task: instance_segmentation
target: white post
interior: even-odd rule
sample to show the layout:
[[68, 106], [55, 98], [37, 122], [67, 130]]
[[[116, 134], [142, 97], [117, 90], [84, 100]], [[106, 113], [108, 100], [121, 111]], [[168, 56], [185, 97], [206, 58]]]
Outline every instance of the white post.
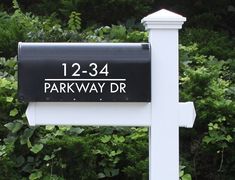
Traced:
[[149, 41], [151, 45], [151, 58], [152, 56], [151, 65], [151, 80], [152, 102], [151, 100], [152, 108], [152, 117], [150, 137], [150, 154], [149, 158], [150, 162], [150, 180], [179, 180], [179, 99], [178, 76], [178, 29], [181, 29], [183, 22], [187, 20], [182, 16], [163, 9], [143, 18], [142, 21], [149, 32]]

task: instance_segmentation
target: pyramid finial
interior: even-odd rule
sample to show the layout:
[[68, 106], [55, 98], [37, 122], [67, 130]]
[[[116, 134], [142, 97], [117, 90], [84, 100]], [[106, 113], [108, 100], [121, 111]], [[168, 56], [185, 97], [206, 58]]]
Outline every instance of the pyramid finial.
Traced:
[[146, 29], [181, 29], [182, 25], [186, 20], [186, 18], [180, 15], [173, 12], [169, 11], [165, 9], [162, 9], [158, 11], [148, 15], [149, 16], [144, 17], [141, 22], [145, 25]]

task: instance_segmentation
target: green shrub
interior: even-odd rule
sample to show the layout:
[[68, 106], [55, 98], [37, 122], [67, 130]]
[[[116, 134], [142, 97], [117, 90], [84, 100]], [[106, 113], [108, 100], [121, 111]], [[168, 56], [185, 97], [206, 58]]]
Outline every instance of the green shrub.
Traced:
[[[3, 57], [0, 62], [1, 71], [0, 92], [1, 118], [5, 119], [2, 123], [6, 127], [1, 129], [2, 137], [0, 152], [3, 156], [1, 165], [2, 169], [8, 170], [14, 169], [15, 177], [26, 177], [30, 175], [31, 178], [41, 177], [70, 178], [80, 177], [82, 179], [93, 179], [109, 177], [140, 179], [148, 179], [148, 139], [147, 141], [148, 132], [146, 128], [96, 128], [62, 127], [51, 126], [32, 128], [28, 127], [24, 116], [25, 106], [17, 101], [16, 96], [16, 82], [15, 77], [16, 63], [14, 58], [6, 61]], [[203, 178], [222, 177], [220, 178], [228, 179], [234, 175], [233, 167], [234, 159], [229, 157], [233, 157], [234, 141], [234, 103], [231, 94], [228, 90], [232, 85], [230, 80], [223, 79], [223, 69], [227, 62], [219, 61], [213, 57], [209, 57], [198, 54], [197, 45], [180, 47], [181, 71], [180, 85], [181, 91], [181, 101], [194, 100], [197, 111], [197, 120], [194, 128], [189, 130], [181, 129], [181, 155], [182, 163], [187, 166], [182, 176], [189, 177], [185, 171], [190, 173], [194, 177]]]
[[[0, 58], [0, 170], [1, 179], [108, 179], [148, 179], [148, 128], [96, 127], [50, 126], [28, 127], [25, 113], [26, 105], [17, 101], [17, 69], [16, 58]], [[192, 30], [184, 31], [181, 41], [184, 45], [180, 45], [180, 101], [194, 101], [197, 112], [197, 118], [193, 129], [180, 128], [180, 142], [181, 160], [180, 179], [221, 179], [232, 180], [235, 175], [234, 167], [235, 161], [234, 150], [235, 126], [234, 122], [235, 114], [235, 87], [234, 83], [235, 71], [234, 51], [233, 41], [226, 36], [209, 30]], [[66, 41], [103, 42], [147, 42], [147, 33], [122, 25], [117, 25], [97, 27], [90, 27], [83, 31], [80, 30], [80, 23], [79, 14], [73, 12], [67, 24], [52, 20], [54, 17], [45, 18], [22, 13], [15, 3], [15, 12], [12, 16], [3, 12], [0, 17], [0, 37], [5, 41], [0, 41], [1, 55], [8, 56], [16, 55], [17, 41]]]
[[68, 41], [80, 41], [81, 39], [78, 32], [80, 28], [81, 21], [78, 14], [72, 13], [68, 22], [66, 26], [64, 27], [61, 26], [59, 21], [53, 16], [45, 18], [46, 17], [39, 17], [35, 16], [30, 13], [23, 13], [15, 0], [15, 9], [14, 14], [10, 15], [5, 12], [0, 12], [0, 57], [9, 57], [16, 56], [18, 42], [22, 41], [26, 41], [35, 42], [33, 41], [48, 42], [46, 41], [54, 42], [61, 41], [59, 42]]
[[233, 157], [234, 152], [231, 150], [234, 149], [234, 129], [235, 125], [234, 121], [235, 113], [235, 103], [234, 99], [228, 92], [229, 88], [234, 86], [231, 81], [226, 79], [224, 76], [224, 68], [228, 62], [222, 61], [218, 61], [215, 57], [202, 55], [198, 53], [198, 48], [196, 44], [189, 46], [181, 46], [180, 49], [181, 65], [180, 92], [181, 101], [189, 101], [191, 100], [195, 102], [197, 113], [194, 129], [188, 130], [182, 129], [180, 138], [181, 140], [181, 150], [182, 156], [187, 158], [191, 163], [192, 174], [199, 179], [230, 179], [234, 176], [234, 172], [231, 168], [235, 162]]
[[227, 34], [222, 32], [218, 32], [211, 30], [206, 29], [190, 28], [186, 28], [181, 34], [180, 38], [181, 44], [187, 45], [191, 45], [195, 43], [197, 43], [198, 47], [198, 53], [209, 56], [214, 56], [221, 60], [226, 60], [230, 58], [235, 58], [235, 39], [230, 36]]

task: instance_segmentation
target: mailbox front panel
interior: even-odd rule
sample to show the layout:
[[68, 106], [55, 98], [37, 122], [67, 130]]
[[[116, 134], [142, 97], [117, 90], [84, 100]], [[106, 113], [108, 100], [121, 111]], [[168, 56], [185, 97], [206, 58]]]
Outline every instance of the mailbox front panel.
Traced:
[[59, 101], [72, 102], [150, 102], [151, 98], [151, 60], [149, 44], [145, 43], [19, 43], [18, 56], [18, 75], [19, 99], [26, 102], [49, 101], [54, 102]]

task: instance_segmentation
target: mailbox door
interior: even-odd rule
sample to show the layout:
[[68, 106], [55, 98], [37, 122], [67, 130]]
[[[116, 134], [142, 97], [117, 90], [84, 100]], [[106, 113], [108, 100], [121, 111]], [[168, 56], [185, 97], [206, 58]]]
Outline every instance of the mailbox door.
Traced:
[[151, 98], [151, 68], [150, 49], [149, 44], [145, 43], [19, 43], [18, 54], [18, 60], [19, 96], [20, 100], [27, 102], [47, 101], [84, 102], [150, 102]]

